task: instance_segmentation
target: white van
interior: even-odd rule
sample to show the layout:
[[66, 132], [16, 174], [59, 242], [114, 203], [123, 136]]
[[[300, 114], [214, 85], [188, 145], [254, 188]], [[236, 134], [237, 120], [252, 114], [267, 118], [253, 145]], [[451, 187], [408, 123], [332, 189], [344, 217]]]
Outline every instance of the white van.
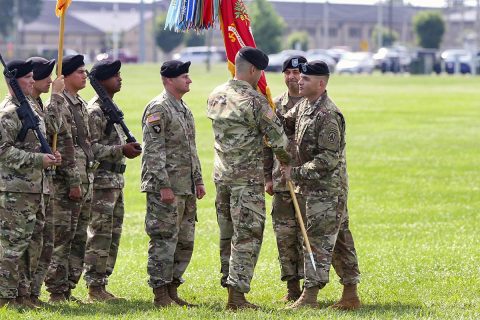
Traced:
[[222, 62], [226, 61], [226, 53], [223, 48], [203, 46], [197, 46], [193, 47], [186, 47], [182, 49], [177, 53], [173, 54], [173, 59], [177, 60], [186, 61], [190, 61], [194, 63], [199, 62], [206, 62], [207, 60], [208, 54], [210, 54], [210, 62], [213, 63]]

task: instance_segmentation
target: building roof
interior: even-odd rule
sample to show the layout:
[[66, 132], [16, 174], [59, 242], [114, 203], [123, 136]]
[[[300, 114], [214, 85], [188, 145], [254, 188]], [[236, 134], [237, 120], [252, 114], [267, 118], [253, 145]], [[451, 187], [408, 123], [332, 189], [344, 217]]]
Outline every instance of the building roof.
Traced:
[[[71, 15], [80, 21], [106, 33], [112, 33], [113, 31], [122, 32], [131, 30], [140, 24], [140, 13], [134, 9], [127, 11], [120, 11], [116, 12], [99, 10], [101, 11], [76, 11], [71, 13]], [[149, 19], [153, 16], [152, 12], [144, 12], [144, 19]]]

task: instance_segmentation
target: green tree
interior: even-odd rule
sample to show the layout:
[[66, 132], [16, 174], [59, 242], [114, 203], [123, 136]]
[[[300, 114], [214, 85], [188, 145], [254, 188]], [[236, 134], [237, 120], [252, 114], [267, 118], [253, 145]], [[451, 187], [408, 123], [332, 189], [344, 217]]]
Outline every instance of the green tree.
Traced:
[[266, 0], [253, 0], [250, 6], [250, 19], [253, 33], [257, 47], [259, 48], [268, 54], [278, 52], [282, 46], [282, 37], [285, 26], [285, 23], [282, 17], [278, 15], [271, 4]]
[[380, 32], [381, 34], [381, 42], [380, 46], [383, 47], [387, 47], [391, 46], [398, 40], [399, 36], [397, 32], [395, 31], [390, 32], [390, 30], [384, 27], [375, 26], [372, 33], [372, 37], [371, 42], [377, 44], [378, 42], [378, 36]]
[[187, 47], [196, 46], [204, 46], [206, 42], [206, 38], [205, 34], [199, 34], [194, 31], [189, 31], [185, 36], [184, 42]]
[[430, 48], [439, 49], [445, 30], [445, 23], [442, 16], [440, 12], [434, 11], [421, 11], [414, 16], [413, 20], [414, 28], [417, 38], [418, 43], [421, 47], [426, 48]]
[[305, 51], [308, 49], [309, 41], [309, 37], [308, 33], [304, 31], [299, 31], [301, 32], [294, 32], [289, 35], [287, 39], [287, 48], [290, 49], [296, 49]]
[[166, 20], [166, 15], [165, 14], [158, 16], [156, 21], [155, 28], [155, 38], [156, 44], [164, 53], [168, 54], [173, 51], [176, 47], [182, 43], [184, 37], [184, 33], [179, 33], [172, 31], [164, 29]]
[[18, 5], [18, 12], [21, 19], [26, 23], [34, 20], [40, 15], [42, 7], [42, 0], [6, 0], [1, 0], [0, 21], [0, 34], [5, 36], [9, 34], [13, 29], [16, 24], [14, 20], [15, 14], [15, 1]]

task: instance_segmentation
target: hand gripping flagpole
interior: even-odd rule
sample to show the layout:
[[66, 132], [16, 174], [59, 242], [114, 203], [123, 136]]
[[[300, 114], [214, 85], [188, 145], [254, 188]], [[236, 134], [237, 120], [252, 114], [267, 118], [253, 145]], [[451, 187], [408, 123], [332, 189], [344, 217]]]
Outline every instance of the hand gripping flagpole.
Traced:
[[309, 240], [307, 234], [299, 206], [292, 182], [293, 181], [289, 180], [287, 182], [288, 186], [294, 206], [295, 212], [296, 217], [300, 226], [301, 232], [304, 239], [305, 245], [307, 249], [307, 252], [309, 256], [314, 269], [316, 272], [316, 266]]

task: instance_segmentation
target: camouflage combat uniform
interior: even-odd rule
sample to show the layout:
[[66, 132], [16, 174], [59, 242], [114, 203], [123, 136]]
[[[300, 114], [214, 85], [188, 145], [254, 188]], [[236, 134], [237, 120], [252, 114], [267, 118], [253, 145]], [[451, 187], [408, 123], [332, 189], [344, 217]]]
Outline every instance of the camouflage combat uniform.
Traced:
[[85, 271], [84, 278], [88, 287], [107, 285], [108, 277], [112, 274], [116, 261], [124, 217], [124, 197], [123, 193], [124, 181], [123, 173], [125, 172], [126, 167], [121, 145], [125, 139], [122, 129], [116, 125], [111, 128], [111, 132], [106, 133], [107, 119], [101, 108], [101, 101], [96, 95], [89, 103], [87, 108], [89, 119], [92, 141], [92, 148], [96, 158], [102, 160], [95, 174], [90, 223], [88, 227], [88, 236], [85, 255]]
[[[85, 102], [78, 95], [74, 96], [64, 90], [63, 96], [67, 102], [59, 108], [47, 108], [47, 115], [53, 122], [61, 122], [60, 128], [47, 127], [48, 135], [52, 136], [54, 132], [58, 133], [57, 149], [62, 155], [62, 165], [57, 168], [53, 181], [55, 190], [53, 206], [55, 230], [54, 251], [45, 282], [48, 292], [70, 294], [70, 290], [74, 288], [78, 282], [82, 272], [87, 234], [87, 227], [89, 222], [92, 191], [93, 175], [92, 171], [93, 163], [93, 155], [90, 144], [90, 135], [88, 125], [88, 115]], [[79, 202], [71, 200], [69, 196], [70, 187], [80, 186], [82, 191], [82, 198]]]
[[295, 138], [297, 146], [297, 155], [301, 165], [292, 168], [291, 176], [293, 180], [297, 182], [306, 200], [307, 231], [315, 260], [317, 271], [313, 269], [309, 258], [305, 255], [305, 287], [324, 287], [329, 280], [330, 265], [333, 265], [340, 278], [340, 282], [345, 285], [359, 283], [360, 275], [357, 258], [352, 235], [349, 229], [349, 221], [347, 208], [348, 180], [346, 167], [345, 144], [345, 122], [342, 113], [330, 99], [326, 92], [314, 103], [305, 100], [284, 116], [287, 120], [295, 116], [296, 111]]
[[[282, 177], [280, 170], [280, 162], [274, 158], [271, 148], [266, 147], [264, 150], [265, 160], [265, 181], [273, 181], [272, 216], [272, 222], [277, 244], [281, 269], [281, 281], [299, 280], [304, 278], [303, 246], [303, 238], [295, 215], [295, 211], [289, 189]], [[274, 99], [277, 114], [280, 118], [290, 110], [295, 104], [303, 99], [289, 96], [287, 91]], [[289, 143], [288, 144], [287, 150], [292, 157], [292, 166], [297, 165], [295, 158], [295, 140], [294, 131], [290, 132], [285, 128]], [[300, 193], [296, 193], [298, 203], [303, 216], [305, 213], [305, 203], [303, 197]]]
[[[147, 104], [142, 120], [143, 140], [144, 149], [142, 159], [141, 191], [146, 192], [147, 204], [147, 211], [145, 221], [145, 229], [150, 238], [148, 254], [148, 263], [147, 270], [150, 277], [148, 283], [152, 288], [157, 288], [171, 283], [177, 286], [185, 281], [181, 279], [190, 261], [193, 252], [196, 214], [196, 193], [195, 186], [203, 183], [200, 164], [196, 148], [194, 120], [191, 112], [182, 101], [176, 100], [169, 92], [165, 91]], [[172, 188], [176, 201], [172, 204], [166, 204], [160, 200], [160, 192], [161, 188]]]
[[216, 200], [217, 219], [220, 230], [220, 249], [221, 271], [222, 275], [221, 284], [225, 287], [229, 286], [243, 293], [249, 292], [251, 281], [262, 243], [265, 219], [264, 177], [263, 172], [263, 154], [264, 136], [267, 135], [273, 149], [279, 160], [287, 164], [291, 159], [286, 151], [287, 139], [283, 131], [282, 125], [264, 97], [245, 81], [233, 79], [215, 89], [209, 97], [207, 115], [212, 121], [215, 138], [215, 147], [214, 179], [217, 191]]
[[[24, 141], [18, 141], [18, 135], [23, 125], [16, 112], [19, 102], [15, 97], [8, 95], [0, 105], [0, 298], [14, 298], [28, 294], [35, 266], [32, 265], [30, 254], [35, 255], [35, 248], [28, 249], [37, 217], [43, 221], [44, 209], [43, 193], [49, 193], [48, 186], [43, 168], [43, 155], [40, 150], [40, 143], [33, 130], [29, 130]], [[40, 129], [45, 135], [45, 123], [40, 119]], [[43, 231], [43, 223], [40, 223], [39, 229]]]
[[[52, 198], [54, 193], [53, 186], [52, 175], [47, 174], [47, 180], [51, 194], [44, 194], [45, 214], [43, 218], [38, 215], [31, 241], [29, 245], [31, 265], [36, 266], [32, 281], [30, 288], [30, 294], [34, 296], [39, 297], [41, 293], [41, 289], [52, 257], [54, 245], [54, 239], [53, 204], [53, 200]], [[30, 97], [35, 110], [39, 115], [46, 122], [46, 126], [56, 125], [60, 124], [49, 124], [50, 119], [45, 117], [45, 108], [40, 97], [37, 99]], [[52, 94], [49, 104], [55, 104], [50, 107], [52, 108], [58, 108], [65, 102], [62, 96], [58, 94]], [[47, 173], [51, 173], [51, 171], [47, 171]], [[42, 230], [42, 224], [43, 226], [43, 233]]]

